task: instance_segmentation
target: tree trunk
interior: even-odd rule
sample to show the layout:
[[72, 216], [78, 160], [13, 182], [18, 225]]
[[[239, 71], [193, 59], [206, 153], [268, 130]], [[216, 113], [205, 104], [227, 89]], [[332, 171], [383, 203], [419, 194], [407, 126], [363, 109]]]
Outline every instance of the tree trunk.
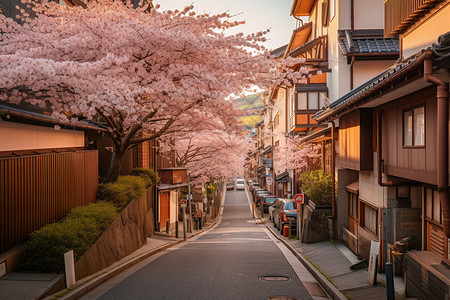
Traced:
[[110, 164], [105, 181], [107, 183], [112, 182], [117, 180], [119, 175], [122, 164], [126, 151], [121, 148], [115, 147], [114, 148]]

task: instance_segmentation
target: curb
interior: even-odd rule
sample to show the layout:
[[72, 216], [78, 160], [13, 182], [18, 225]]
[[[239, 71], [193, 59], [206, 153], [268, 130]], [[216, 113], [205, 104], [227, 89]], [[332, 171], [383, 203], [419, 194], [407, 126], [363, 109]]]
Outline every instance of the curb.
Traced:
[[[186, 240], [180, 240], [160, 247], [136, 257], [109, 271], [108, 271], [86, 283], [58, 299], [70, 300], [79, 298], [108, 280], [117, 275], [136, 264], [155, 254], [181, 243]], [[57, 293], [49, 297], [44, 299], [52, 299]]]
[[333, 299], [344, 300], [349, 300], [329, 281], [302, 255], [293, 247], [289, 243], [282, 239], [274, 232], [272, 228], [271, 228], [265, 224], [265, 227], [280, 241], [289, 249], [306, 268], [311, 274], [325, 290]]
[[[214, 222], [209, 227], [195, 233], [185, 239], [182, 239], [175, 242], [169, 243], [165, 245], [133, 258], [119, 266], [115, 268], [100, 275], [94, 275], [93, 279], [78, 287], [58, 299], [63, 300], [73, 300], [78, 299], [90, 291], [129, 268], [138, 263], [160, 252], [184, 242], [187, 240], [197, 236], [206, 232], [213, 228], [222, 218], [222, 213], [220, 213], [216, 218]], [[56, 297], [56, 295], [64, 291], [65, 290], [60, 291], [43, 299], [52, 299]], [[223, 212], [223, 208], [225, 200], [226, 192], [224, 192], [221, 206], [222, 210], [219, 211]]]

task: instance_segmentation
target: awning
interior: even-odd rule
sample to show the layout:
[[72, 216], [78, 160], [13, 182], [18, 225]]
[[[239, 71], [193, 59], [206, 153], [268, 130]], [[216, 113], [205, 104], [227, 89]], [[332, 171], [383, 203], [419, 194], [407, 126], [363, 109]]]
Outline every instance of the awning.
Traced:
[[286, 171], [276, 176], [276, 181], [277, 183], [290, 182], [290, 180], [289, 173]]
[[359, 181], [356, 181], [346, 186], [346, 189], [350, 192], [354, 193], [358, 193], [359, 191]]

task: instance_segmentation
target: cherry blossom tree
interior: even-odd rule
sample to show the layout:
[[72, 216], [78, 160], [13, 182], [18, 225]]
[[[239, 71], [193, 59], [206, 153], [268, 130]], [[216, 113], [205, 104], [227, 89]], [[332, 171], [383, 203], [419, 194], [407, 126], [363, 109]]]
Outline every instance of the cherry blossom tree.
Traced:
[[16, 103], [23, 101], [42, 106], [50, 106], [54, 117], [66, 121], [77, 122], [81, 119], [100, 120], [106, 124], [110, 136], [114, 143], [113, 153], [106, 181], [112, 181], [117, 178], [125, 152], [133, 145], [179, 131], [189, 132], [192, 127], [201, 127], [198, 121], [208, 115], [216, 115], [225, 122], [234, 114], [224, 98], [233, 93], [237, 95], [255, 86], [268, 87], [295, 82], [307, 73], [306, 69], [294, 72], [290, 66], [302, 64], [304, 60], [290, 58], [282, 62], [271, 59], [266, 49], [259, 45], [265, 40], [264, 33], [226, 35], [228, 29], [243, 24], [226, 13], [214, 15], [195, 13], [191, 5], [179, 11], [163, 11], [149, 3], [141, 2], [137, 7], [120, 0], [103, 0], [89, 1], [82, 7], [69, 7], [46, 1], [21, 0], [33, 10], [32, 16], [25, 10], [21, 10], [21, 23], [0, 14], [0, 101]]
[[243, 173], [246, 160], [246, 155], [253, 145], [250, 139], [245, 136], [236, 133], [232, 134], [219, 130], [209, 130], [199, 133], [186, 135], [176, 140], [176, 145], [177, 161], [178, 165], [187, 167], [194, 183], [207, 182], [212, 181], [216, 178], [234, 177]]
[[285, 134], [286, 145], [283, 147], [278, 147], [274, 154], [274, 159], [275, 163], [282, 169], [287, 169], [300, 170], [303, 168], [307, 167], [308, 159], [316, 160], [320, 159], [320, 147], [314, 145], [310, 143], [305, 143], [301, 141], [301, 136], [296, 135]]

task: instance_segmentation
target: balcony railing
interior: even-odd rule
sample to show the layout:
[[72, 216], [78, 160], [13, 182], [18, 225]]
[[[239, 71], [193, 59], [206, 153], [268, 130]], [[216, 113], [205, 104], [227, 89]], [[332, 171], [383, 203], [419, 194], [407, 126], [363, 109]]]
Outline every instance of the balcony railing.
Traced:
[[427, 12], [438, 3], [443, 1], [441, 0], [385, 0], [385, 35], [388, 36], [396, 35], [403, 32], [407, 29], [421, 16]]

